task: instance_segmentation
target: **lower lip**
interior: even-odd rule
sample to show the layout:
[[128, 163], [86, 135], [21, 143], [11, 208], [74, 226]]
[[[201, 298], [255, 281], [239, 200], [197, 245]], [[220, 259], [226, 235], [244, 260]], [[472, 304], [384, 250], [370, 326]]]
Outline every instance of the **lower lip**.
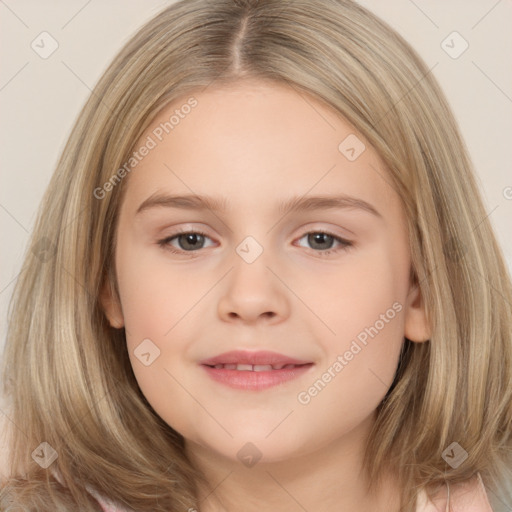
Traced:
[[293, 368], [258, 372], [252, 371], [218, 369], [205, 365], [201, 365], [212, 379], [216, 381], [232, 388], [244, 390], [264, 390], [284, 383], [297, 378], [310, 370], [314, 363], [310, 363], [305, 365], [297, 366]]

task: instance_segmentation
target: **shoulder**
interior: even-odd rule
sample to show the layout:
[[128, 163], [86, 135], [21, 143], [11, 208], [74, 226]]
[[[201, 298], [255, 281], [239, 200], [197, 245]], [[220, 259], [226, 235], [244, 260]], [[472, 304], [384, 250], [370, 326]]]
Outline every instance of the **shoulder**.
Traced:
[[418, 501], [417, 512], [493, 512], [480, 474], [478, 472], [473, 478], [465, 482], [456, 485], [446, 486], [432, 501], [428, 500], [426, 493], [423, 491], [418, 497]]

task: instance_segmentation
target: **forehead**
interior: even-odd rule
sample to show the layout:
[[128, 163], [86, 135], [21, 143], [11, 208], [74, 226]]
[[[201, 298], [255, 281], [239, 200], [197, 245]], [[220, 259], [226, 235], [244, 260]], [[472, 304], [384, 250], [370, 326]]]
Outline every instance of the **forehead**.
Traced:
[[288, 192], [287, 196], [300, 196], [312, 192], [323, 194], [332, 192], [354, 194], [376, 205], [397, 200], [379, 156], [359, 132], [330, 107], [303, 91], [284, 84], [247, 80], [219, 87], [213, 86], [175, 100], [159, 113], [136, 145], [136, 149], [151, 138], [153, 147], [140, 161], [129, 177], [128, 200], [142, 202], [150, 195], [161, 191], [232, 198], [226, 210], [233, 204], [260, 207], [282, 192]]

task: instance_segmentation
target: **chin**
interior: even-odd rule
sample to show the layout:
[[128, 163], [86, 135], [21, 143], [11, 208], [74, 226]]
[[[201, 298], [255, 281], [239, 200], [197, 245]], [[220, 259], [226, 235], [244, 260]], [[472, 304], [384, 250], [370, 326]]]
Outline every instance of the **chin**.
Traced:
[[250, 434], [243, 434], [235, 435], [233, 439], [224, 439], [222, 443], [217, 444], [213, 444], [211, 438], [208, 443], [199, 442], [204, 449], [216, 452], [219, 456], [228, 459], [229, 461], [241, 464], [249, 468], [256, 464], [260, 465], [263, 463], [269, 464], [288, 460], [305, 454], [306, 452], [304, 443], [297, 439], [286, 439], [286, 436], [281, 436], [272, 434], [268, 437], [268, 432], [253, 432]]

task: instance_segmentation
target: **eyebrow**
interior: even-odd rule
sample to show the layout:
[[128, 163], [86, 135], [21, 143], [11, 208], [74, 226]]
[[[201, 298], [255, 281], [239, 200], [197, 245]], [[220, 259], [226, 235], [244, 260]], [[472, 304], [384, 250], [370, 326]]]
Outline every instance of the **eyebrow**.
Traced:
[[[280, 203], [278, 207], [278, 213], [283, 214], [289, 212], [295, 212], [332, 209], [358, 209], [369, 213], [382, 219], [382, 215], [369, 203], [361, 199], [342, 194], [338, 195], [296, 196], [290, 198], [284, 202]], [[226, 213], [228, 200], [224, 197], [217, 198], [206, 195], [201, 196], [196, 194], [182, 195], [171, 195], [160, 193], [155, 193], [141, 203], [137, 210], [136, 214], [140, 213], [153, 208], [162, 207], [201, 211], [208, 210], [216, 212]]]

